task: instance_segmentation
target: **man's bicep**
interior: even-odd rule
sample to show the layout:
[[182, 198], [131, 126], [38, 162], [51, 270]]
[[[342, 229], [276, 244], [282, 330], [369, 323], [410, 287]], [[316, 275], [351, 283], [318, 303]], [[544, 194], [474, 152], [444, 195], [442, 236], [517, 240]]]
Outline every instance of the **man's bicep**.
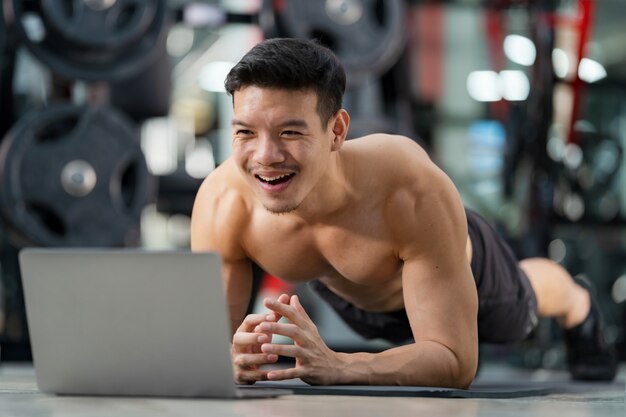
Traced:
[[237, 261], [227, 260], [223, 261], [222, 272], [225, 292], [228, 305], [231, 322], [231, 329], [233, 334], [245, 317], [246, 311], [251, 298], [252, 284], [252, 265], [250, 260], [246, 258]]
[[250, 217], [250, 213], [241, 195], [235, 190], [222, 190], [218, 194], [215, 189], [215, 185], [207, 178], [198, 191], [192, 211], [191, 226], [191, 247], [193, 251], [218, 251], [224, 258], [239, 259], [246, 257], [242, 244], [242, 239], [246, 232]]
[[477, 315], [477, 300], [476, 289], [472, 274], [468, 264], [461, 262], [450, 263], [443, 257], [439, 259], [406, 260], [404, 265], [402, 278], [405, 307], [416, 343], [425, 342], [435, 342], [448, 350], [454, 357], [450, 356], [451, 362], [457, 364], [452, 368], [456, 378], [473, 378], [476, 370], [478, 354]]
[[477, 293], [474, 280], [468, 264], [446, 265], [445, 259], [439, 260], [405, 260], [402, 276], [405, 307], [416, 339], [429, 339], [433, 337], [454, 338], [458, 335], [464, 335], [471, 336], [476, 327], [477, 303]]
[[191, 219], [191, 248], [193, 252], [204, 251], [220, 251], [219, 244], [219, 236], [216, 236], [220, 230], [217, 226], [218, 205], [216, 203], [215, 199], [209, 192], [207, 184], [208, 182], [206, 179], [201, 186], [196, 196], [193, 207]]
[[476, 286], [466, 253], [467, 233], [466, 219], [463, 207], [451, 192], [449, 195], [439, 194], [438, 198], [433, 198], [416, 213], [414, 222], [407, 224], [407, 237], [401, 247], [400, 256], [404, 263], [402, 277], [405, 306], [414, 336], [416, 341], [434, 341], [449, 348], [461, 362], [471, 367], [477, 356], [477, 310], [478, 306]]
[[222, 278], [231, 319], [231, 324], [234, 332], [245, 316], [246, 310], [250, 300], [252, 284], [252, 268], [250, 259], [242, 246], [241, 239], [247, 220], [248, 214], [238, 195], [233, 192], [226, 192], [216, 195], [208, 178], [202, 185], [196, 197], [192, 213], [191, 232], [191, 249], [195, 252], [218, 252], [222, 259]]
[[398, 212], [402, 214], [394, 217], [402, 220], [395, 228], [398, 244], [398, 255], [404, 263], [402, 280], [406, 308], [416, 338], [430, 338], [434, 336], [453, 339], [459, 335], [468, 336], [468, 331], [459, 328], [475, 329], [477, 302], [476, 287], [467, 257], [466, 248], [468, 236], [465, 212], [461, 199], [449, 178], [439, 171], [433, 171], [429, 187], [423, 190], [419, 197], [414, 195], [407, 202], [416, 202], [412, 205], [407, 203], [398, 206]]

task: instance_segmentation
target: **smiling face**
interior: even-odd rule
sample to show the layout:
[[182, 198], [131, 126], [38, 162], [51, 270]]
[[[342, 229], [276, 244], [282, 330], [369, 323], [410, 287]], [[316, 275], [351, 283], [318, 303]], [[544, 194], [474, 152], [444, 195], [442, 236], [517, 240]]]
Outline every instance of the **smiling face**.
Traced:
[[249, 86], [234, 92], [233, 139], [233, 156], [240, 171], [251, 188], [264, 207], [272, 213], [286, 213], [297, 209], [323, 177], [329, 164], [331, 152], [339, 149], [336, 132], [332, 126], [336, 125], [337, 115], [333, 116], [327, 126], [322, 126], [317, 109], [317, 97], [314, 91], [299, 91], [263, 88], [255, 86]]

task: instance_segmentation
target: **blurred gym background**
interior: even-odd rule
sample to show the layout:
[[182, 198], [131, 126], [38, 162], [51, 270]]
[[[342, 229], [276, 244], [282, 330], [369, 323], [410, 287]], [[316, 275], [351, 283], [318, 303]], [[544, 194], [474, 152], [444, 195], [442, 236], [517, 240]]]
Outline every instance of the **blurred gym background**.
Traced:
[[[315, 37], [335, 51], [348, 72], [348, 89], [344, 104], [352, 115], [351, 138], [374, 132], [402, 133], [418, 141], [457, 184], [466, 204], [488, 218], [514, 247], [519, 257], [546, 256], [594, 282], [609, 325], [608, 336], [618, 343], [623, 361], [626, 351], [626, 176], [623, 159], [626, 136], [626, 8], [622, 0], [232, 0], [216, 1], [158, 0], [3, 0], [0, 22], [0, 361], [30, 361], [31, 356], [16, 252], [27, 246], [142, 247], [152, 249], [189, 249], [191, 204], [202, 179], [230, 155], [231, 99], [224, 92], [223, 79], [231, 67], [251, 46], [267, 37]], [[255, 298], [283, 292], [300, 292], [330, 348], [349, 351], [385, 348], [381, 341], [364, 341], [354, 334], [306, 288], [286, 285], [257, 268], [255, 272]], [[481, 358], [530, 368], [562, 369], [565, 354], [555, 325], [543, 321], [530, 340], [516, 346], [482, 346]]]

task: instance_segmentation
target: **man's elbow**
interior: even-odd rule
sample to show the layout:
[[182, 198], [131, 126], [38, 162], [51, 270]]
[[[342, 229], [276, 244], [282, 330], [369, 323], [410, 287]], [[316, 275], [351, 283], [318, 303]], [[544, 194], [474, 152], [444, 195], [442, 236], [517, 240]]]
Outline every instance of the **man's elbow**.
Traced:
[[476, 356], [468, 353], [463, 354], [459, 354], [448, 348], [447, 349], [451, 355], [449, 364], [448, 381], [449, 382], [448, 387], [459, 389], [468, 389], [475, 377], [478, 365], [478, 360]]
[[468, 389], [473, 381], [475, 377], [476, 371], [462, 371], [456, 376], [454, 386], [451, 388], [464, 389]]
[[475, 377], [476, 372], [471, 370], [472, 367], [459, 363], [451, 364], [446, 376], [445, 381], [440, 385], [449, 388], [458, 389], [462, 389], [464, 390], [469, 388]]

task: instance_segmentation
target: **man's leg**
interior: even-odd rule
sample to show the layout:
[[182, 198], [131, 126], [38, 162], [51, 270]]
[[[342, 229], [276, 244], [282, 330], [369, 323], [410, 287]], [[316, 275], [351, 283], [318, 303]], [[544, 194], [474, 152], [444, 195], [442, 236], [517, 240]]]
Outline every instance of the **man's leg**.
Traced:
[[538, 314], [543, 317], [549, 317], [556, 318], [564, 329], [568, 329], [582, 323], [589, 313], [591, 303], [589, 292], [584, 288], [578, 285], [564, 268], [551, 260], [544, 258], [528, 258], [519, 263], [520, 268], [525, 272], [530, 281], [536, 296], [538, 305]]
[[584, 282], [579, 285], [566, 270], [556, 263], [550, 260], [542, 258], [532, 258], [521, 261], [519, 265], [529, 278], [537, 299], [539, 316], [556, 318], [564, 329], [570, 371], [575, 379], [590, 380], [612, 380], [616, 374], [617, 366], [616, 352], [613, 347], [607, 343], [604, 332], [604, 323], [599, 310], [590, 292], [591, 288], [583, 286]]

